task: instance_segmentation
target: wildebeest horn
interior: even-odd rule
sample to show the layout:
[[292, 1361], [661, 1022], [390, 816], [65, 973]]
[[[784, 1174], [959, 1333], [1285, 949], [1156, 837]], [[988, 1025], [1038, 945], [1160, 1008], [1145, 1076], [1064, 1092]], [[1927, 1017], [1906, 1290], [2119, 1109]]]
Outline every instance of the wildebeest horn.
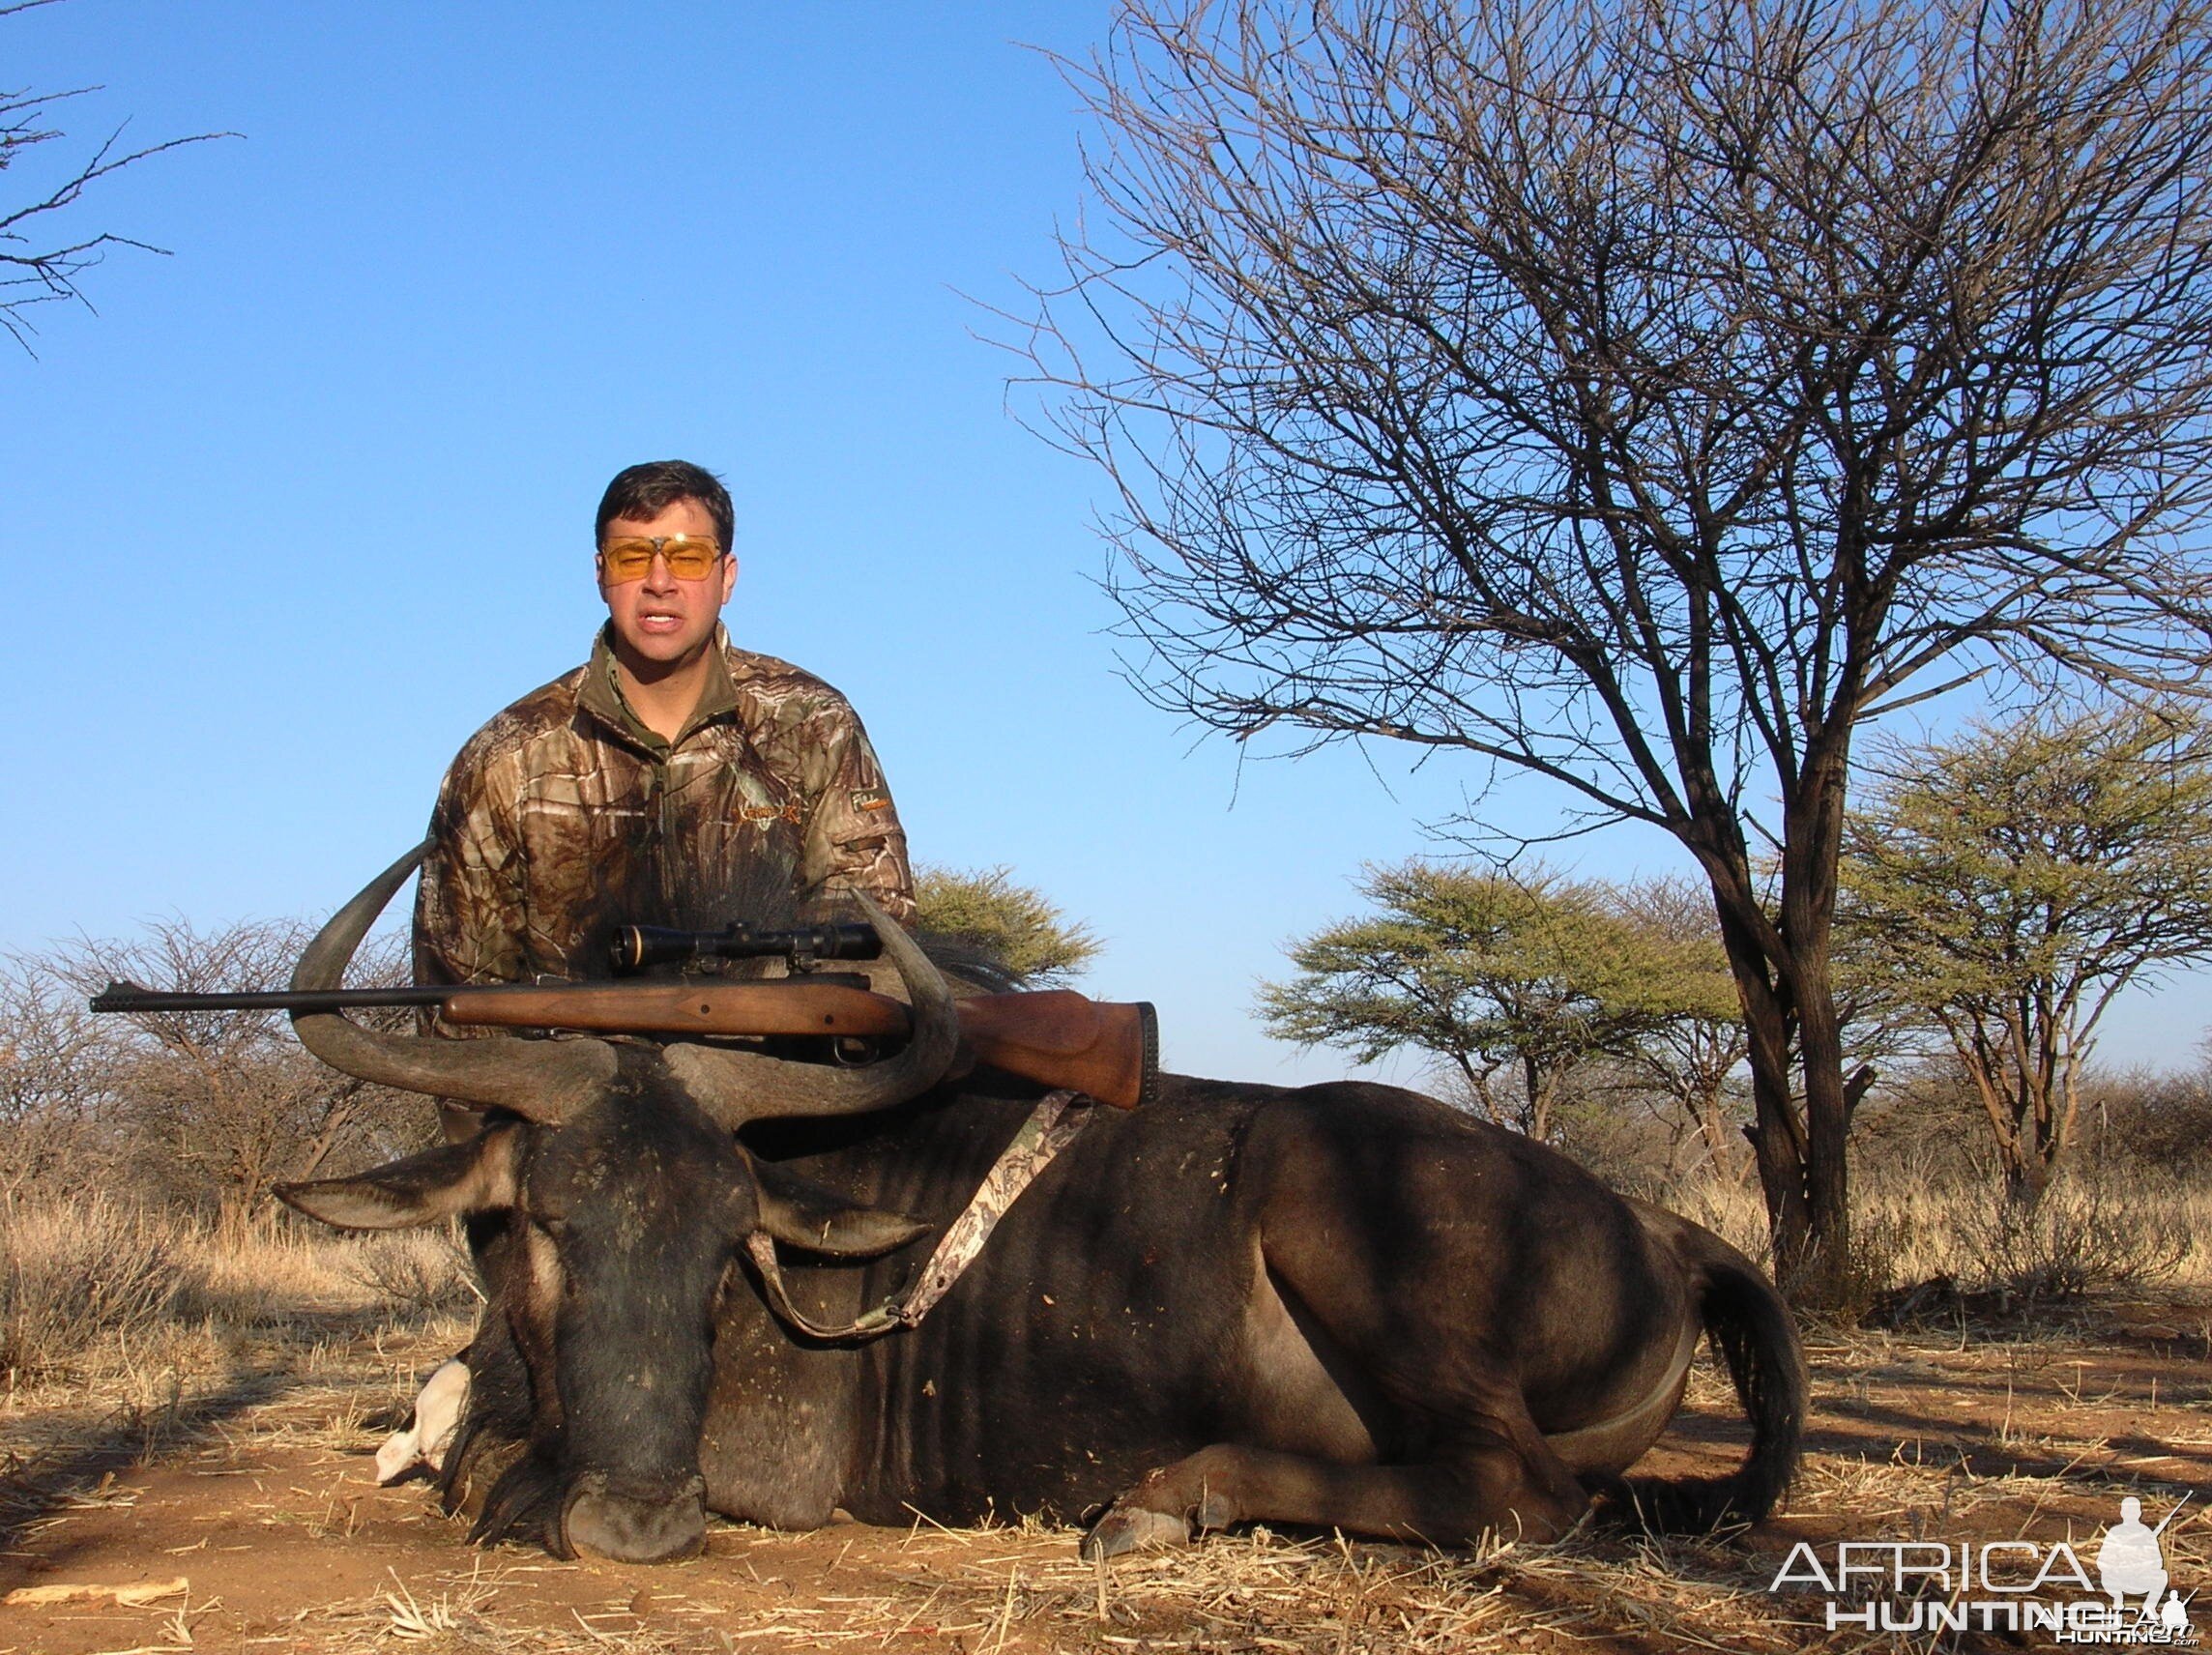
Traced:
[[861, 1067], [844, 1069], [694, 1044], [673, 1045], [663, 1054], [668, 1067], [709, 1116], [733, 1129], [749, 1119], [855, 1114], [892, 1106], [932, 1088], [950, 1067], [960, 1035], [952, 993], [940, 973], [907, 933], [863, 895], [855, 892], [909, 992], [912, 1031], [905, 1049], [895, 1057]]
[[[606, 1042], [594, 1039], [549, 1041], [507, 1037], [460, 1040], [388, 1034], [368, 1031], [339, 1013], [295, 1013], [293, 1023], [302, 1043], [321, 1060], [348, 1075], [393, 1088], [480, 1105], [504, 1107], [534, 1120], [557, 1121], [601, 1092], [616, 1071], [616, 1053]], [[335, 988], [366, 930], [431, 848], [426, 840], [382, 873], [328, 921], [301, 956], [290, 984], [294, 991]]]

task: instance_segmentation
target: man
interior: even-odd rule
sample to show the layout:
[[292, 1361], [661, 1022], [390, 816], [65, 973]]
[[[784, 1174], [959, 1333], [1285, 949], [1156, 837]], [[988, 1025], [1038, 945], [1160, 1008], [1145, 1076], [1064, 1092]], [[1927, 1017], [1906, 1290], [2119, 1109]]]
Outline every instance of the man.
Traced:
[[[659, 461], [626, 468], [610, 482], [596, 515], [597, 581], [610, 615], [587, 663], [502, 711], [466, 743], [449, 770], [434, 810], [415, 913], [416, 980], [435, 984], [605, 976], [610, 931], [629, 922], [715, 930], [739, 917], [775, 925], [858, 889], [908, 925], [917, 912], [904, 834], [878, 762], [857, 716], [838, 691], [788, 663], [731, 645], [719, 618], [737, 581], [732, 503], [718, 479], [690, 462]], [[469, 1392], [469, 1370], [458, 1358], [441, 1365], [422, 1391], [410, 1430], [393, 1435], [377, 1455], [379, 1482], [393, 1482], [422, 1463], [439, 1469]], [[454, 1107], [443, 1111], [449, 1138], [473, 1135], [476, 1118]], [[471, 1232], [479, 1249], [504, 1244], [493, 1227]]]
[[636, 922], [712, 930], [739, 918], [774, 923], [858, 889], [908, 925], [916, 908], [903, 828], [861, 724], [840, 693], [797, 667], [730, 644], [719, 618], [737, 579], [731, 501], [718, 479], [695, 464], [666, 461], [629, 467], [611, 481], [596, 515], [597, 577], [610, 615], [588, 663], [507, 708], [468, 741], [449, 770], [435, 809], [415, 915], [416, 977], [430, 984], [604, 976], [607, 939], [615, 926]]
[[2120, 1521], [2109, 1527], [2100, 1544], [2098, 1557], [2101, 1584], [2110, 1596], [2115, 1612], [2124, 1609], [2124, 1600], [2130, 1595], [2142, 1594], [2141, 1618], [2152, 1617], [2169, 1582], [2157, 1531], [2142, 1523], [2140, 1500], [2131, 1495], [2122, 1499]]

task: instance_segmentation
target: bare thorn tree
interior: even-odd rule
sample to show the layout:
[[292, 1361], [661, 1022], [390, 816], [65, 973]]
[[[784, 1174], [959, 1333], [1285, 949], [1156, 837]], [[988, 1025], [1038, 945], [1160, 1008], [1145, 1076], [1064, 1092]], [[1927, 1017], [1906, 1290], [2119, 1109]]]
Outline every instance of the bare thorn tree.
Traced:
[[1549, 776], [1599, 819], [1643, 821], [1674, 834], [1708, 880], [1752, 1043], [1756, 1153], [1784, 1279], [1819, 1300], [1845, 1263], [1848, 1097], [1829, 963], [1837, 858], [1854, 734], [1882, 712], [1994, 672], [2076, 672], [2133, 685], [2193, 680], [2212, 635], [2212, 580], [2187, 536], [2212, 498], [2212, 56], [2205, 0], [2111, 7], [2030, 0], [1131, 0], [1098, 60], [1068, 68], [1104, 131], [1088, 166], [1095, 201], [1028, 342], [1062, 437], [1119, 485], [1114, 575], [1142, 688], [1158, 704], [1240, 739], [1287, 732], [1290, 746], [1382, 736]]
[[[105, 1059], [119, 1120], [157, 1164], [158, 1180], [182, 1194], [213, 1192], [222, 1231], [238, 1234], [267, 1211], [272, 1183], [313, 1176], [335, 1153], [356, 1153], [364, 1146], [393, 1147], [419, 1135], [422, 1124], [417, 1099], [334, 1072], [300, 1046], [280, 1013], [163, 1011], [109, 1017]], [[286, 980], [312, 929], [298, 921], [245, 921], [206, 931], [171, 918], [149, 922], [134, 943], [81, 941], [57, 959], [54, 969], [87, 994], [118, 979], [179, 992], [219, 993], [261, 988]], [[405, 981], [401, 949], [389, 940], [355, 963], [353, 977], [365, 987]], [[388, 1028], [404, 1021], [405, 1012], [387, 1012], [380, 1015]]]
[[[135, 163], [168, 151], [236, 133], [201, 133], [129, 150], [120, 127], [84, 160], [58, 179], [40, 186], [19, 206], [0, 200], [0, 325], [28, 352], [34, 328], [23, 312], [39, 304], [72, 300], [92, 307], [77, 279], [112, 247], [125, 247], [166, 256], [167, 249], [113, 233], [85, 234], [69, 226], [68, 213], [96, 183]], [[22, 163], [30, 150], [65, 136], [49, 123], [58, 104], [102, 89], [88, 86], [51, 94], [0, 86], [0, 174]], [[56, 1], [52, 0], [19, 0], [0, 6], [0, 21]]]
[[115, 1171], [106, 1133], [116, 1105], [114, 1067], [103, 1060], [106, 1048], [79, 987], [61, 973], [52, 958], [14, 952], [0, 956], [0, 1199], [25, 1189], [68, 1197], [112, 1182]]

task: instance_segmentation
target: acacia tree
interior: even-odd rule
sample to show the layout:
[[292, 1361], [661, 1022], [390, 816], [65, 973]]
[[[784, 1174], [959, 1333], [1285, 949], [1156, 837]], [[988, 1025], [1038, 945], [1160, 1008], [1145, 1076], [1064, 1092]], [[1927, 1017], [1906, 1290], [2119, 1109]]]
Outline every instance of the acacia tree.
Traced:
[[969, 871], [926, 865], [917, 870], [915, 883], [918, 927], [925, 933], [952, 940], [979, 950], [1031, 987], [1061, 985], [1077, 976], [1102, 947], [1087, 926], [1067, 920], [1060, 909], [1035, 888], [1017, 884], [1006, 866]]
[[1696, 1132], [1714, 1174], [1741, 1176], [1743, 1147], [1732, 1128], [1729, 1089], [1750, 1050], [1739, 1002], [1706, 895], [1693, 881], [1671, 878], [1630, 885], [1613, 893], [1612, 910], [1642, 939], [1655, 969], [1651, 979], [1640, 987], [1640, 998], [1652, 1014], [1649, 1026], [1620, 1056], [1628, 1073], [1663, 1097]]
[[1104, 131], [1087, 164], [1095, 203], [1064, 247], [1068, 282], [1042, 297], [1030, 346], [1064, 442], [1100, 463], [1119, 490], [1112, 586], [1138, 650], [1130, 671], [1155, 703], [1243, 740], [1280, 731], [1286, 748], [1378, 737], [1538, 773], [1571, 793], [1593, 821], [1633, 819], [1674, 834], [1707, 880], [1751, 1043], [1755, 1150], [1783, 1281], [1816, 1301], [1839, 1288], [1848, 1244], [1845, 1150], [1849, 1106], [1829, 952], [1852, 739], [1884, 711], [1992, 670], [2079, 672], [2139, 684], [2194, 673], [2212, 635], [2212, 581], [2184, 537], [2212, 494], [2212, 40], [2206, 0], [2099, 8], [2081, 0], [1131, 0], [1098, 60], [1068, 69]]
[[1417, 861], [1367, 871], [1358, 888], [1380, 913], [1334, 923], [1290, 947], [1296, 977], [1262, 986], [1257, 1009], [1271, 1034], [1303, 1045], [1333, 1044], [1367, 1063], [1409, 1046], [1442, 1061], [1494, 1121], [1547, 1140], [1563, 1085], [1578, 1067], [1602, 1055], [1621, 1057], [1667, 1025], [1677, 1006], [1671, 982], [1683, 953], [1616, 914], [1606, 887], [1539, 871], [1521, 877], [1450, 869]]
[[2212, 732], [2193, 712], [2118, 706], [2068, 717], [2037, 715], [2001, 725], [1976, 723], [1949, 741], [1899, 749], [1877, 769], [1866, 802], [1848, 818], [1845, 857], [1846, 919], [1895, 997], [1914, 1006], [1946, 1035], [1991, 1123], [2010, 1195], [2025, 1204], [2039, 1201], [2077, 1137], [2081, 1073], [2100, 1018], [2118, 990], [2160, 967], [2212, 955], [2212, 844], [2203, 826], [2212, 811]]

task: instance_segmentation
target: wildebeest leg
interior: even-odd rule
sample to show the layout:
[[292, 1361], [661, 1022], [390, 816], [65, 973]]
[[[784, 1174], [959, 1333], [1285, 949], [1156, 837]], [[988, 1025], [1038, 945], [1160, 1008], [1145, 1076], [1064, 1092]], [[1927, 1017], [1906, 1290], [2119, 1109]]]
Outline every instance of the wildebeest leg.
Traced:
[[1179, 1544], [1190, 1538], [1193, 1520], [1202, 1530], [1257, 1521], [1332, 1527], [1374, 1537], [1444, 1545], [1471, 1544], [1485, 1529], [1536, 1540], [1556, 1539], [1573, 1525], [1587, 1506], [1587, 1494], [1524, 1414], [1424, 1463], [1399, 1466], [1349, 1465], [1230, 1444], [1215, 1444], [1152, 1473], [1118, 1498], [1083, 1543], [1086, 1557], [1106, 1557], [1142, 1547]]
[[[1688, 1305], [1677, 1260], [1671, 1269], [1630, 1209], [1559, 1162], [1403, 1111], [1404, 1131], [1380, 1135], [1354, 1106], [1400, 1111], [1393, 1095], [1351, 1087], [1319, 1089], [1259, 1118], [1243, 1146], [1235, 1187], [1252, 1204], [1258, 1241], [1242, 1351], [1243, 1393], [1270, 1399], [1230, 1419], [1221, 1441], [1153, 1474], [1120, 1497], [1086, 1544], [1093, 1555], [1186, 1537], [1190, 1519], [1208, 1528], [1243, 1521], [1294, 1523], [1441, 1545], [1466, 1545], [1487, 1531], [1535, 1540], [1557, 1539], [1587, 1510], [1589, 1495], [1529, 1412], [1532, 1382], [1569, 1429], [1613, 1421], [1656, 1393], [1671, 1398]], [[1326, 1434], [1315, 1425], [1332, 1392], [1348, 1410]]]

